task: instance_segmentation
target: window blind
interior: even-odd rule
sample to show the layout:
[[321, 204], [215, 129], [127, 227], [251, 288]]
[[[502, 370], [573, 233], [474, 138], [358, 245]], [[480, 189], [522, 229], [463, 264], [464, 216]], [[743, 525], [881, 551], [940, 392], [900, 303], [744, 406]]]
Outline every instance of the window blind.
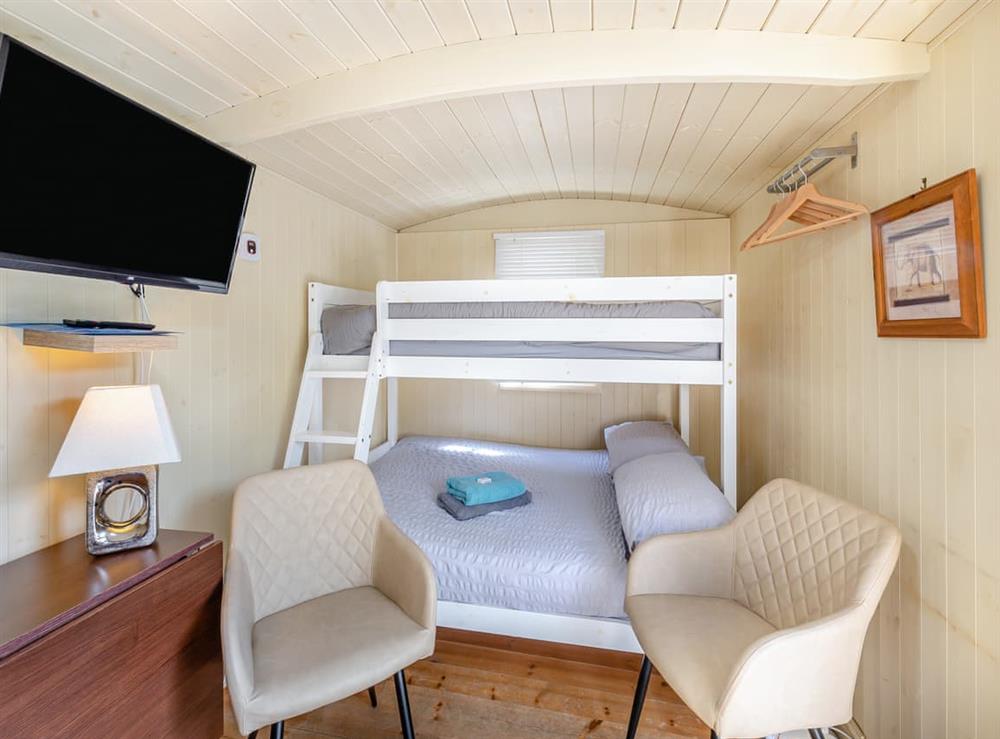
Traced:
[[578, 278], [603, 277], [605, 268], [605, 232], [601, 230], [580, 231], [505, 233], [494, 233], [495, 247], [495, 275], [497, 279]]

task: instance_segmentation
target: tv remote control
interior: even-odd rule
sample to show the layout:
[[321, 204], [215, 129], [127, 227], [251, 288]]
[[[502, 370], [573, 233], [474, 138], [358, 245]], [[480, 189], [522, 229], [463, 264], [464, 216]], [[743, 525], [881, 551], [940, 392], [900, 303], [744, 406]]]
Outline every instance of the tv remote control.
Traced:
[[99, 321], [83, 319], [64, 319], [63, 324], [70, 327], [77, 328], [102, 329], [150, 330], [154, 330], [155, 324], [136, 322], [114, 321]]

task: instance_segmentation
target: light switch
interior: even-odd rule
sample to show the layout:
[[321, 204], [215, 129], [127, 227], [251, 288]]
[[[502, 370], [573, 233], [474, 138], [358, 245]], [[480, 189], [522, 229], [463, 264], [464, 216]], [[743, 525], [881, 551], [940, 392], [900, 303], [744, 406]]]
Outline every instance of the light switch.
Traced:
[[245, 232], [240, 236], [239, 254], [240, 258], [246, 261], [260, 261], [261, 257], [260, 248], [260, 241], [256, 234]]

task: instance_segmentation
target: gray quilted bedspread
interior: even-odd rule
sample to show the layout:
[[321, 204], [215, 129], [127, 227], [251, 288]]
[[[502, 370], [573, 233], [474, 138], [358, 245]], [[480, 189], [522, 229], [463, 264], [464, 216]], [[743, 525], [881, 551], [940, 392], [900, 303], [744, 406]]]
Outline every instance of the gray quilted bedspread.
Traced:
[[[623, 618], [626, 565], [624, 540], [605, 452], [550, 449], [467, 440], [417, 436], [405, 438], [371, 466], [382, 493], [388, 515], [426, 552], [436, 569], [440, 599], [539, 612]], [[469, 521], [456, 521], [435, 503], [449, 476], [473, 474], [495, 470], [504, 470], [522, 479], [532, 493], [532, 503], [522, 508], [489, 514]]]

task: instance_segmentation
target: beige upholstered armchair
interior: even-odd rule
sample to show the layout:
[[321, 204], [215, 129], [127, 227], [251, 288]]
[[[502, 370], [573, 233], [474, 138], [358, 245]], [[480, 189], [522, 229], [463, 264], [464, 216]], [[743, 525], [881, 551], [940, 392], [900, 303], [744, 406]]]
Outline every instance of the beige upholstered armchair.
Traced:
[[644, 655], [627, 737], [635, 737], [652, 664], [691, 709], [712, 729], [713, 738], [735, 739], [769, 736], [796, 729], [809, 729], [812, 737], [820, 736], [820, 729], [849, 721], [862, 644], [870, 621], [898, 557], [901, 538], [897, 529], [883, 518], [795, 481], [779, 479], [765, 485], [727, 526], [714, 530], [652, 538], [638, 546], [629, 562], [626, 608]]
[[239, 731], [254, 736], [259, 728], [271, 724], [271, 737], [283, 736], [284, 720], [357, 693], [394, 675], [404, 738], [413, 736], [403, 669], [434, 652], [437, 583], [427, 557], [386, 517], [373, 475], [366, 466], [353, 460], [266, 473], [243, 481], [234, 495], [232, 532], [223, 597], [222, 631], [225, 672]]

